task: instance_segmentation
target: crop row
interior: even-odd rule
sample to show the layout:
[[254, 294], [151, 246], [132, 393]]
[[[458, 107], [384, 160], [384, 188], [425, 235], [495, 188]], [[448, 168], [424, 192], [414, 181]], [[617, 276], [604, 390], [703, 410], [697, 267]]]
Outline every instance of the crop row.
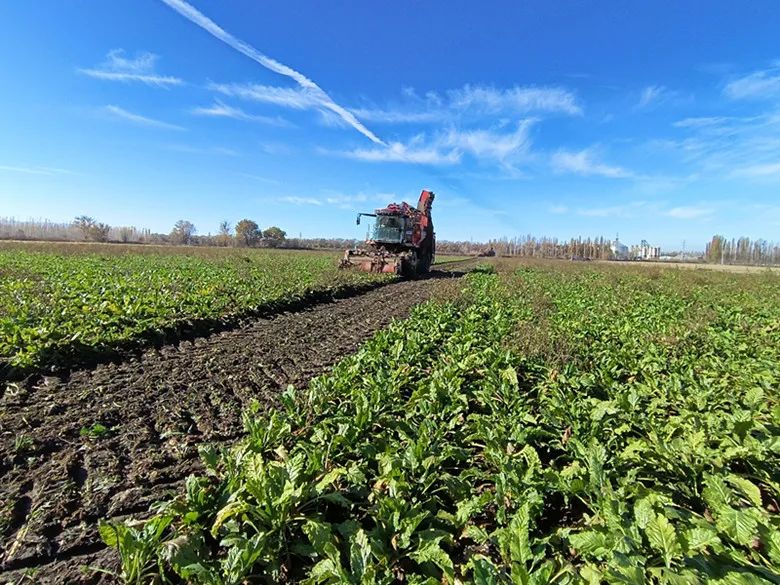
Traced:
[[303, 299], [314, 293], [323, 293], [376, 280], [376, 276], [360, 273], [338, 273], [334, 256], [328, 254], [250, 250], [216, 255], [185, 255], [131, 254], [117, 255], [34, 252], [0, 249], [0, 362], [16, 368], [25, 368], [77, 361], [80, 354], [95, 352], [144, 337], [153, 337], [198, 323], [221, 323], [259, 309], [267, 309], [278, 303]]
[[164, 504], [150, 521], [101, 525], [103, 540], [119, 549], [125, 582], [174, 581], [215, 584], [299, 582], [310, 583], [705, 583], [776, 583], [780, 565], [778, 501], [780, 494], [780, 410], [777, 393], [780, 380], [780, 310], [776, 281], [758, 281], [752, 288], [736, 289], [733, 276], [706, 276], [707, 283], [673, 273], [658, 275], [525, 269], [508, 276], [472, 274], [459, 301], [419, 306], [410, 318], [377, 334], [359, 351], [302, 390], [289, 389], [278, 413], [245, 413], [246, 438], [228, 450], [201, 449], [207, 473], [188, 478], [184, 494]]

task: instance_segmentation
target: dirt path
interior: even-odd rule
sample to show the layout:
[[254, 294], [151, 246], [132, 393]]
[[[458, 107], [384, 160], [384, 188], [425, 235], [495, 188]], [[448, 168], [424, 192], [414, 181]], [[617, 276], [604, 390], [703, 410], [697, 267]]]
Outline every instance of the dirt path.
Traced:
[[[452, 277], [461, 273], [439, 270], [429, 279], [394, 283], [356, 296], [260, 320], [238, 329], [195, 340], [148, 351], [128, 361], [74, 372], [66, 379], [44, 378], [6, 391], [0, 404], [0, 559], [1, 583], [107, 583], [112, 579], [80, 570], [81, 565], [114, 565], [114, 554], [102, 545], [95, 530], [98, 519], [144, 514], [151, 503], [179, 489], [185, 476], [200, 469], [196, 446], [202, 442], [230, 443], [242, 434], [241, 413], [253, 399], [273, 407], [280, 391], [290, 383], [300, 387], [357, 348], [369, 336], [395, 318], [404, 318], [414, 305], [454, 289]], [[26, 582], [24, 572], [35, 572]]]

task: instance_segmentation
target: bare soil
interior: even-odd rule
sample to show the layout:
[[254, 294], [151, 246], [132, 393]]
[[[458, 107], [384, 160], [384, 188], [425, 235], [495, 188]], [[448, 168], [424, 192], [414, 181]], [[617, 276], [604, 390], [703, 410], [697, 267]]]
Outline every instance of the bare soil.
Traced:
[[436, 270], [429, 279], [391, 283], [363, 294], [257, 320], [233, 330], [146, 351], [119, 363], [107, 363], [58, 377], [32, 376], [26, 382], [6, 387], [0, 404], [0, 583], [115, 583], [111, 576], [83, 568], [91, 565], [117, 570], [116, 552], [104, 546], [97, 535], [98, 520], [145, 516], [152, 503], [178, 492], [187, 476], [201, 469], [197, 448], [200, 443], [228, 444], [243, 435], [241, 415], [254, 399], [273, 409], [280, 393], [289, 383], [301, 388], [394, 319], [407, 316], [412, 307], [431, 298], [453, 294], [459, 271]]

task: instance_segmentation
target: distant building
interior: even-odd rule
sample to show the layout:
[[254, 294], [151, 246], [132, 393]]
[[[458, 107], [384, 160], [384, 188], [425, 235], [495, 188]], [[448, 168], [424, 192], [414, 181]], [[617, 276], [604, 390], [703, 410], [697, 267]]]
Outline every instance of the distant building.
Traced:
[[631, 247], [630, 254], [630, 258], [634, 260], [656, 260], [660, 258], [660, 247], [651, 246], [646, 240], [642, 240], [640, 245], [635, 245]]
[[621, 260], [625, 260], [629, 259], [629, 249], [626, 245], [619, 241], [618, 237], [616, 236], [615, 240], [610, 244], [610, 248], [612, 252], [614, 259]]

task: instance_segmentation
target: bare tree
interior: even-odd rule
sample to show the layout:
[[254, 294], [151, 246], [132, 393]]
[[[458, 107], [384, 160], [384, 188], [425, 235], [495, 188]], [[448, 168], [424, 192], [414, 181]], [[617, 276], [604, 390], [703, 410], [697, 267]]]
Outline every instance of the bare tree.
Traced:
[[100, 242], [107, 242], [109, 239], [109, 234], [111, 229], [109, 225], [104, 223], [95, 223], [92, 227], [90, 231], [90, 237], [93, 241]]
[[94, 218], [84, 215], [75, 218], [72, 225], [81, 232], [85, 240], [88, 240], [100, 242], [107, 242], [109, 239], [109, 234], [111, 229], [108, 224], [96, 222]]
[[73, 226], [81, 231], [85, 240], [90, 239], [91, 231], [95, 223], [95, 219], [92, 217], [84, 215], [76, 217], [73, 222]]
[[225, 247], [229, 246], [233, 240], [232, 235], [232, 230], [231, 226], [229, 222], [225, 220], [220, 223], [216, 240], [217, 245]]

